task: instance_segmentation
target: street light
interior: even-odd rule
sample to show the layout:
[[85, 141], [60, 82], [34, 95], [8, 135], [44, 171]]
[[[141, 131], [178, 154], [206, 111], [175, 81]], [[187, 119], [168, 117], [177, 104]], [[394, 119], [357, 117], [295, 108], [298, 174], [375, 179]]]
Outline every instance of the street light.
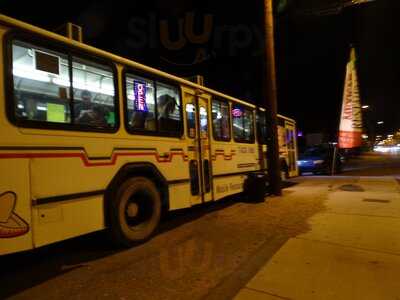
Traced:
[[363, 104], [362, 109], [368, 109], [371, 107], [368, 105], [364, 105]]
[[377, 0], [338, 0], [332, 4], [325, 6], [321, 6], [316, 8], [306, 9], [299, 11], [300, 14], [305, 15], [325, 16], [330, 15], [336, 15], [341, 13], [345, 8], [359, 6], [370, 2], [374, 2]]
[[384, 124], [384, 121], [381, 121], [377, 122], [378, 125], [380, 125]]
[[374, 0], [353, 0], [349, 1], [346, 1], [344, 4], [344, 6], [349, 6], [361, 4], [376, 1]]

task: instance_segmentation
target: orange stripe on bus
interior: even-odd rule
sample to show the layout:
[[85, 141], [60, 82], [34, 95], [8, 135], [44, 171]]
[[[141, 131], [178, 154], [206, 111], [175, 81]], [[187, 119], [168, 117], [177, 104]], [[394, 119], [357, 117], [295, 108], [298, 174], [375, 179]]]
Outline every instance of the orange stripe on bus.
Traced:
[[188, 157], [185, 153], [181, 152], [171, 152], [168, 156], [164, 157], [160, 156], [158, 153], [150, 152], [139, 152], [133, 153], [124, 152], [113, 154], [110, 162], [92, 162], [82, 153], [0, 153], [0, 159], [21, 159], [44, 158], [80, 158], [86, 167], [111, 166], [115, 164], [119, 156], [129, 157], [140, 156], [154, 156], [159, 163], [167, 163], [172, 162], [173, 156], [181, 156], [184, 161], [188, 161]]
[[[113, 153], [111, 157], [111, 161], [101, 162], [91, 162], [84, 153], [0, 153], [0, 159], [19, 159], [50, 158], [80, 158], [86, 167], [91, 167], [110, 166], [115, 165], [117, 160], [119, 156], [122, 157], [149, 156], [154, 156], [158, 163], [169, 163], [173, 161], [174, 156], [182, 156], [183, 161], [187, 162], [190, 158], [183, 152], [171, 152], [164, 156], [160, 155], [155, 152], [122, 152], [120, 153]], [[224, 160], [232, 160], [234, 155], [237, 155], [233, 151], [229, 155], [219, 151], [212, 155], [213, 161], [217, 160], [217, 156], [222, 156]]]

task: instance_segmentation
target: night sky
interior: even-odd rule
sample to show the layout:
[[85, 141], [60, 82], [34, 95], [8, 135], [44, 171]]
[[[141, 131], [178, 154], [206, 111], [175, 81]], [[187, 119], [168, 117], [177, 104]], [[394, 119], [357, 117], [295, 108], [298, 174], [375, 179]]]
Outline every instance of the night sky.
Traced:
[[[144, 1], [133, 0], [129, 1], [77, 1], [59, 2], [54, 8], [42, 1], [18, 3], [14, 1], [0, 1], [0, 13], [52, 30], [68, 20], [84, 27], [84, 41], [89, 44], [180, 76], [203, 75], [207, 86], [237, 97], [257, 103], [262, 103], [263, 66], [262, 29], [262, 1], [208, 1], [172, 0]], [[287, 8], [276, 16], [276, 41], [278, 84], [278, 112], [297, 119], [299, 128], [305, 133], [324, 132], [334, 139], [338, 126], [343, 90], [345, 70], [351, 43], [356, 47], [358, 56], [358, 66], [363, 104], [370, 104], [373, 118], [386, 121], [384, 131], [390, 132], [400, 128], [400, 119], [396, 116], [400, 110], [400, 52], [398, 0], [380, 0], [353, 8], [347, 8], [337, 15], [315, 16], [303, 13], [308, 9], [320, 10], [337, 1], [289, 0]], [[195, 25], [187, 26], [192, 13]], [[203, 27], [207, 21], [211, 24], [207, 30]]]

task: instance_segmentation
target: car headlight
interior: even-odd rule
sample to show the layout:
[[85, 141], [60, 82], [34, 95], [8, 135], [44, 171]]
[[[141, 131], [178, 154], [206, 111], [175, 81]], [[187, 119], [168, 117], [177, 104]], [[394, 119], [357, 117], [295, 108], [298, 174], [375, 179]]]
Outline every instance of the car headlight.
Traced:
[[313, 162], [315, 165], [324, 163], [324, 160], [314, 160]]
[[299, 160], [298, 162], [297, 160], [297, 165], [300, 166], [305, 164], [307, 162], [303, 160]]

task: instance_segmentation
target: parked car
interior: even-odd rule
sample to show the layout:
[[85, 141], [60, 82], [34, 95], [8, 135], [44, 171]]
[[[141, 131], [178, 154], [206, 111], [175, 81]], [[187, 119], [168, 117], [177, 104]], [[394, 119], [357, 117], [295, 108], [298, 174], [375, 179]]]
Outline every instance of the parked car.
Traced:
[[[300, 174], [304, 173], [323, 174], [329, 175], [332, 174], [332, 166], [334, 161], [333, 157], [334, 157], [335, 150], [333, 144], [323, 144], [309, 147], [303, 152], [299, 154], [298, 165]], [[343, 158], [339, 152], [340, 151], [336, 151], [335, 166], [334, 173], [340, 173], [342, 169]]]

